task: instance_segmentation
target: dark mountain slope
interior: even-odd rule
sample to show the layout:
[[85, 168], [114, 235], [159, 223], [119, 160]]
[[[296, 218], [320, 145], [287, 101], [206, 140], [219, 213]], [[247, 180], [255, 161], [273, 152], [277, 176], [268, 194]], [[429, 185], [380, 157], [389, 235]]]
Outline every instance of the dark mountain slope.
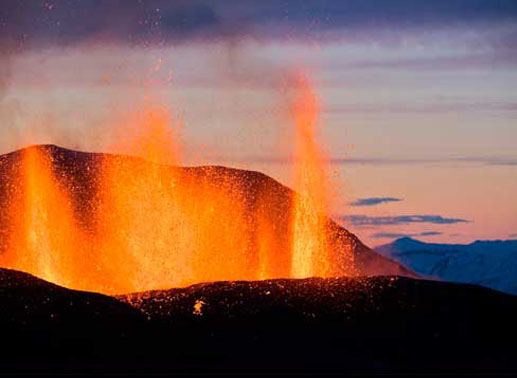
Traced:
[[135, 309], [112, 298], [97, 294], [66, 289], [39, 279], [28, 274], [12, 270], [0, 269], [0, 331], [2, 338], [0, 345], [0, 370], [3, 374], [11, 367], [16, 370], [22, 367], [29, 369], [33, 368], [47, 370], [58, 364], [61, 370], [66, 369], [66, 365], [103, 363], [108, 359], [111, 364], [124, 361], [135, 352], [128, 346], [128, 341], [132, 341], [144, 326], [144, 317]]
[[517, 371], [517, 362], [514, 357], [517, 351], [515, 317], [517, 313], [517, 297], [474, 286], [444, 283], [396, 277], [373, 277], [369, 278], [354, 278], [287, 280], [275, 280], [255, 282], [221, 282], [195, 285], [188, 288], [136, 294], [119, 299], [132, 304], [148, 315], [152, 322], [173, 330], [175, 340], [181, 342], [174, 350], [187, 369], [206, 370], [269, 372], [401, 372], [426, 373], [449, 372], [490, 372]]

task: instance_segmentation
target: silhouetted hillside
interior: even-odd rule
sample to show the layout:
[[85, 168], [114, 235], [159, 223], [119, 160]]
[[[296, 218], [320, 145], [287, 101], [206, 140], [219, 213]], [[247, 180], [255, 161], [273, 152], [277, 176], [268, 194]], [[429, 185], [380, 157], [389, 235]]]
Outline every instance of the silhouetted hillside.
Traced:
[[516, 372], [517, 297], [475, 286], [391, 277], [279, 280], [248, 282], [220, 282], [200, 284], [186, 288], [150, 292], [112, 298], [102, 295], [65, 289], [16, 271], [0, 270], [0, 330], [2, 337], [0, 352], [0, 369], [2, 373], [27, 372], [207, 373], [350, 373], [359, 372], [396, 373], [451, 373]]
[[52, 370], [52, 366], [58, 365], [60, 370], [66, 370], [66, 365], [93, 364], [108, 360], [112, 365], [126, 361], [133, 352], [128, 342], [134, 340], [136, 335], [145, 325], [145, 318], [132, 307], [122, 303], [113, 298], [98, 294], [69, 290], [39, 279], [28, 274], [12, 270], [0, 269], [0, 331], [2, 338], [0, 345], [0, 370], [3, 374], [11, 367], [15, 370]]

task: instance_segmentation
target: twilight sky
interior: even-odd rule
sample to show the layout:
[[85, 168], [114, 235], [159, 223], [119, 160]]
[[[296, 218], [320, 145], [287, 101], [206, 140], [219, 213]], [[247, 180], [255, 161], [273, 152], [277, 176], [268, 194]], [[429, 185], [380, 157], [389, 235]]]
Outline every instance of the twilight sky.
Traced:
[[175, 128], [181, 124], [186, 164], [215, 163], [260, 170], [289, 185], [292, 124], [288, 111], [290, 71], [301, 68], [310, 75], [322, 107], [319, 119], [319, 138], [332, 167], [334, 218], [357, 233], [362, 240], [373, 246], [407, 234], [426, 241], [455, 242], [515, 237], [517, 204], [517, 2], [513, 0], [402, 0], [280, 1], [276, 0], [202, 1], [97, 0], [21, 1], [0, 0], [0, 153], [31, 143], [51, 142], [73, 148], [100, 151], [112, 150], [116, 142], [115, 128], [129, 111], [149, 97], [172, 108]]

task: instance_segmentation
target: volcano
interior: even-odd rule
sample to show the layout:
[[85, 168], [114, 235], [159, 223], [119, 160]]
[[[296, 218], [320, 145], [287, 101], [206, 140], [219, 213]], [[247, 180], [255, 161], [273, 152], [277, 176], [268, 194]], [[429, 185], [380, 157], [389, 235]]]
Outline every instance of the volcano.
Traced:
[[[332, 276], [293, 278], [291, 216], [296, 193], [261, 173], [222, 167], [179, 167], [159, 164], [128, 156], [79, 152], [44, 144], [0, 156], [1, 241], [1, 262], [5, 268], [0, 268], [0, 330], [3, 336], [0, 357], [2, 372], [231, 373], [467, 373], [515, 371], [517, 297], [477, 286], [421, 280], [400, 265], [371, 251], [354, 235], [325, 217], [326, 241], [329, 245]], [[193, 284], [180, 279], [188, 273], [194, 275]], [[183, 232], [200, 238], [181, 239]], [[192, 257], [198, 265], [185, 265]], [[136, 247], [141, 254], [134, 255], [131, 248]], [[181, 260], [181, 252], [187, 254], [188, 260]], [[172, 251], [162, 258], [163, 249]]]
[[[191, 285], [198, 282], [229, 280], [252, 280], [278, 278], [294, 278], [292, 267], [292, 220], [295, 192], [262, 173], [216, 166], [178, 167], [149, 162], [139, 158], [119, 155], [80, 152], [49, 145], [38, 145], [0, 156], [0, 201], [4, 210], [0, 215], [0, 266], [24, 271], [70, 288], [114, 294]], [[404, 267], [372, 251], [354, 235], [323, 215], [318, 214], [325, 226], [325, 237], [329, 252], [327, 266], [328, 276], [415, 275]]]

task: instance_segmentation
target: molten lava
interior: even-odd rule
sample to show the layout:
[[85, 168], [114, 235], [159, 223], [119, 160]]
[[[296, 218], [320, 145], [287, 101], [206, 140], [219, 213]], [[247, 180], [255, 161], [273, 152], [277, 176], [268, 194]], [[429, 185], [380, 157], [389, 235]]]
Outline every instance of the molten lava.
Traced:
[[297, 92], [292, 110], [296, 132], [295, 182], [298, 193], [292, 196], [292, 203], [279, 203], [279, 193], [266, 190], [263, 177], [243, 181], [233, 170], [220, 167], [188, 168], [173, 167], [168, 164], [181, 164], [181, 145], [177, 123], [171, 126], [171, 116], [165, 108], [147, 105], [121, 128], [118, 148], [136, 157], [117, 155], [103, 155], [100, 167], [95, 169], [95, 184], [88, 189], [95, 193], [89, 197], [88, 211], [78, 205], [80, 201], [69, 178], [53, 169], [52, 155], [36, 147], [25, 150], [21, 166], [15, 173], [19, 178], [21, 189], [12, 193], [8, 222], [9, 243], [0, 255], [0, 265], [18, 269], [67, 287], [113, 294], [185, 286], [193, 283], [221, 280], [250, 280], [347, 274], [350, 250], [336, 230], [330, 238], [329, 221], [325, 216], [327, 205], [325, 162], [314, 139], [318, 108], [317, 99], [305, 78], [298, 79]]
[[76, 225], [72, 203], [65, 187], [57, 183], [52, 171], [52, 162], [49, 155], [42, 150], [34, 147], [25, 149], [18, 175], [18, 179], [23, 183], [24, 190], [12, 200], [10, 211], [14, 228], [12, 232], [8, 249], [1, 255], [1, 264], [6, 267], [28, 272], [52, 282], [71, 287], [85, 287], [80, 281], [87, 280], [91, 266], [80, 256], [86, 252], [83, 241], [84, 237]]
[[[217, 177], [210, 181], [219, 181], [219, 186], [201, 182], [187, 172], [158, 164], [165, 161], [171, 162], [171, 155], [178, 159], [179, 142], [172, 140], [175, 134], [170, 132], [169, 118], [162, 115], [159, 109], [149, 109], [133, 144], [133, 153], [156, 163], [150, 166], [134, 160], [120, 159], [106, 159], [103, 165], [102, 178], [103, 185], [100, 218], [102, 237], [100, 243], [103, 259], [102, 265], [107, 266], [111, 277], [116, 277], [117, 291], [132, 291], [182, 286], [198, 282], [228, 279], [248, 279], [252, 274], [247, 265], [251, 236], [243, 206], [245, 202], [236, 183]], [[217, 175], [215, 168], [212, 174], [208, 168], [208, 176]]]
[[296, 128], [295, 151], [295, 188], [297, 192], [294, 197], [292, 220], [292, 232], [293, 236], [291, 277], [296, 278], [302, 278], [316, 276], [326, 277], [336, 274], [332, 268], [331, 255], [329, 249], [326, 226], [327, 200], [326, 184], [327, 180], [324, 161], [315, 139], [318, 109], [318, 101], [307, 80], [304, 76], [299, 76], [296, 81], [297, 89], [292, 109]]

